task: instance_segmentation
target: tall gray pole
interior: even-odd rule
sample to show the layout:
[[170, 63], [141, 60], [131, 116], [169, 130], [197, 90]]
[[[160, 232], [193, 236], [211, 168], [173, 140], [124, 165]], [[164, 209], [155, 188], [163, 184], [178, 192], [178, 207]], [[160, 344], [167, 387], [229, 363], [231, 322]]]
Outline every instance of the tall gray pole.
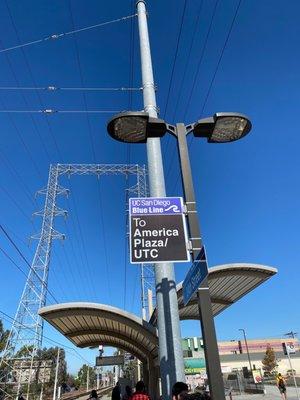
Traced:
[[60, 348], [58, 348], [56, 364], [55, 377], [54, 387], [53, 392], [53, 400], [56, 400], [57, 388], [58, 374], [59, 364]]
[[[214, 323], [211, 300], [207, 277], [202, 283], [197, 293], [198, 297], [199, 315], [201, 326], [202, 335], [204, 342], [204, 347], [206, 366], [210, 391], [210, 395], [213, 400], [225, 400], [225, 394], [219, 354], [216, 333]], [[188, 228], [193, 250], [192, 252], [193, 260], [195, 260], [203, 246], [200, 229], [199, 219], [197, 213], [196, 200], [193, 182], [187, 142], [187, 127], [182, 123], [177, 123], [174, 133], [177, 138], [178, 151], [180, 160], [180, 167], [184, 192], [184, 196], [187, 209]]]
[[293, 379], [295, 388], [296, 389], [297, 399], [299, 400], [299, 394], [298, 390], [297, 383], [294, 372], [294, 370], [292, 366], [289, 350], [287, 348], [287, 355], [289, 362], [290, 367]]
[[241, 328], [242, 329], [238, 329], [243, 332], [244, 339], [247, 353], [248, 360], [250, 368], [251, 376], [253, 376], [252, 373], [252, 366], [250, 356], [248, 345], [246, 334], [245, 330]]
[[[163, 399], [170, 398], [172, 385], [177, 381], [185, 381], [183, 357], [177, 297], [175, 280], [174, 267], [172, 263], [155, 264], [156, 296], [157, 304], [159, 346], [160, 368]], [[146, 6], [144, 0], [137, 0], [137, 7], [140, 45], [143, 91], [144, 111], [149, 113], [151, 117], [157, 118], [157, 109], [151, 55], [148, 30]], [[148, 138], [147, 143], [148, 173], [149, 173], [150, 193], [151, 197], [162, 197], [166, 196], [164, 175], [160, 141], [160, 138]]]

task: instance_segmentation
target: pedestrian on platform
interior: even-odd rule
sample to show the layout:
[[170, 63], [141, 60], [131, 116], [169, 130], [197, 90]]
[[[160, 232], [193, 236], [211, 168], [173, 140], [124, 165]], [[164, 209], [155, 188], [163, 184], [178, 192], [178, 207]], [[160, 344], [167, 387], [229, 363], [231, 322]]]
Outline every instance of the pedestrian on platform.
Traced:
[[286, 388], [286, 384], [285, 380], [281, 374], [282, 373], [278, 373], [276, 380], [277, 380], [277, 386], [280, 392], [281, 396], [283, 400], [287, 400]]
[[136, 385], [136, 389], [134, 394], [132, 395], [130, 400], [150, 400], [150, 398], [146, 391], [145, 385], [143, 381], [138, 381]]
[[131, 398], [132, 394], [132, 389], [131, 387], [127, 385], [125, 388], [125, 393], [122, 398], [122, 400], [129, 400]]
[[173, 385], [172, 390], [172, 399], [175, 400], [182, 400], [182, 396], [183, 396], [188, 393], [189, 389], [187, 384], [183, 382], [177, 382]]
[[88, 399], [93, 400], [98, 400], [99, 398], [96, 390], [92, 390], [91, 393], [90, 398]]
[[120, 400], [121, 395], [120, 388], [120, 384], [121, 383], [117, 382], [115, 387], [113, 388], [112, 393], [111, 400]]

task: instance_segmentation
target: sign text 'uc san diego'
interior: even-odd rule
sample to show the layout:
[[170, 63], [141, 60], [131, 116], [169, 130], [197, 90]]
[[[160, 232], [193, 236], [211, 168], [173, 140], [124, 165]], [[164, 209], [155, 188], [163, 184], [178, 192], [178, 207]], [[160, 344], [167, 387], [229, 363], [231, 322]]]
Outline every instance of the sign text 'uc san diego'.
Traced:
[[186, 224], [182, 198], [178, 197], [164, 197], [162, 198], [129, 198], [129, 205], [130, 227], [130, 259], [131, 263], [139, 263], [180, 262], [189, 261], [190, 257], [187, 247], [187, 239]]

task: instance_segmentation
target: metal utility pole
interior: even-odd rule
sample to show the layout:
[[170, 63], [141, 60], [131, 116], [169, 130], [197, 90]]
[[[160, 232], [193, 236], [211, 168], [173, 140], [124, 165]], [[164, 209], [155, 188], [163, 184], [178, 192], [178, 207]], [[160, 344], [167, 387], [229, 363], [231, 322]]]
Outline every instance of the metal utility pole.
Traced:
[[298, 388], [294, 372], [294, 369], [293, 369], [291, 360], [289, 351], [287, 351], [287, 355], [291, 371], [294, 383], [295, 388], [296, 390], [297, 398], [298, 400], [300, 399], [299, 394]]
[[[159, 346], [160, 368], [162, 387], [162, 394], [164, 399], [170, 398], [172, 385], [177, 381], [185, 381], [183, 357], [177, 296], [174, 269], [173, 263], [155, 264], [156, 295], [157, 303]], [[137, 0], [137, 7], [140, 47], [143, 90], [144, 111], [149, 113], [150, 117], [157, 118], [157, 109], [150, 46], [147, 21], [146, 5], [144, 0]], [[165, 184], [160, 139], [158, 138], [148, 138], [147, 143], [148, 168], [150, 188], [150, 195], [153, 197], [162, 197], [166, 196]]]
[[87, 393], [89, 389], [89, 376], [90, 372], [89, 368], [90, 368], [88, 364], [87, 367], [87, 374], [86, 389]]
[[[216, 334], [210, 294], [207, 277], [202, 283], [197, 293], [198, 298], [199, 314], [202, 334], [204, 342], [204, 347], [206, 366], [209, 384], [210, 393], [213, 400], [225, 400], [224, 387]], [[203, 246], [201, 236], [199, 219], [197, 214], [196, 199], [195, 195], [190, 162], [187, 143], [187, 127], [182, 123], [177, 123], [174, 133], [177, 138], [178, 154], [179, 152], [181, 174], [185, 200], [187, 211], [189, 234], [192, 245], [192, 252], [193, 260], [195, 260]]]
[[244, 329], [238, 329], [243, 332], [245, 342], [247, 354], [250, 368], [251, 373], [252, 375], [252, 366], [250, 356], [248, 345], [245, 331]]
[[54, 387], [53, 392], [53, 400], [56, 400], [57, 386], [58, 377], [59, 363], [60, 352], [60, 348], [58, 348], [56, 364], [55, 377]]

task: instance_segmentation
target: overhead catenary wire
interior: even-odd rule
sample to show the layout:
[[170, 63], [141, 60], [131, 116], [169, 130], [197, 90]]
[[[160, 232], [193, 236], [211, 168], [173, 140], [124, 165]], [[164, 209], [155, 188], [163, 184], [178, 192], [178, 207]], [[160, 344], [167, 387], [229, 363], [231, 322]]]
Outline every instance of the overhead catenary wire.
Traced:
[[[184, 112], [183, 121], [185, 120], [193, 94], [195, 89], [199, 74], [200, 70], [204, 57], [208, 43], [213, 26], [213, 23], [215, 18], [218, 5], [220, 1], [221, 0], [216, 0], [214, 4], [214, 5], [208, 29], [205, 36], [204, 42], [196, 68], [196, 72], [193, 79], [187, 103]], [[166, 176], [168, 180], [168, 178], [172, 170], [172, 166], [174, 161], [174, 158], [172, 158], [169, 165]], [[167, 149], [170, 142], [170, 138], [168, 138], [167, 147], [166, 145]], [[201, 12], [201, 8], [199, 11]]]
[[[124, 221], [125, 229], [124, 254], [124, 310], [126, 310], [127, 287], [128, 263], [128, 240], [127, 236], [128, 222], [129, 222], [128, 217], [127, 202], [129, 195], [129, 191], [130, 177], [126, 174], [125, 183], [125, 217]], [[135, 21], [133, 18], [131, 21], [129, 33], [129, 41], [130, 45], [128, 47], [129, 66], [128, 83], [129, 87], [132, 87], [134, 84], [134, 66], [135, 46], [134, 48], [135, 40]], [[126, 155], [126, 162], [128, 166], [130, 164], [131, 156], [131, 147], [128, 142], [125, 147]], [[128, 110], [132, 110], [133, 104], [133, 92], [131, 91], [128, 95]], [[130, 11], [135, 10], [135, 0], [131, 0], [130, 5]]]
[[[103, 213], [101, 188], [99, 179], [97, 181], [98, 195], [99, 200], [98, 205], [99, 203], [99, 211], [100, 223], [102, 234], [102, 239], [104, 251], [104, 256], [106, 272], [107, 278], [108, 290], [110, 301], [112, 303], [112, 295], [111, 290], [110, 275], [108, 263], [108, 255], [106, 239], [104, 225], [104, 220]], [[81, 85], [84, 87], [84, 76], [83, 71], [79, 49], [77, 38], [75, 35], [73, 39], [77, 64], [78, 66]], [[96, 154], [91, 123], [89, 116], [90, 112], [86, 112], [86, 119], [88, 127], [89, 138], [91, 143], [91, 147], [93, 158], [94, 163], [96, 163]], [[71, 21], [73, 28], [75, 27], [74, 18], [72, 8], [71, 1], [69, 0], [68, 5]], [[88, 106], [86, 92], [82, 92], [85, 110], [88, 111]]]
[[[172, 120], [173, 121], [174, 121], [176, 116], [180, 98], [181, 98], [181, 94], [183, 91], [184, 84], [186, 77], [191, 56], [198, 28], [202, 11], [204, 1], [202, 0], [200, 3], [197, 13], [196, 21], [194, 27], [190, 44], [184, 67], [184, 70], [178, 90], [177, 89], [176, 103], [174, 109]], [[166, 142], [165, 149], [165, 153], [167, 153], [170, 142], [170, 136], [168, 136]], [[167, 173], [167, 177], [168, 179], [168, 175]]]
[[[1, 223], [0, 224], [0, 228], [6, 237], [15, 249], [19, 255], [29, 268], [31, 271], [31, 265], [26, 258], [19, 248], [15, 242], [11, 237], [7, 231]], [[51, 296], [56, 303], [58, 303], [58, 301], [50, 290], [46, 287], [45, 288], [47, 291]], [[39, 280], [44, 284], [42, 280], [38, 274], [33, 270], [32, 271]]]
[[[239, 0], [227, 34], [223, 45], [216, 65], [214, 72], [207, 91], [206, 94], [205, 99], [202, 106], [199, 117], [200, 119], [203, 115], [203, 113], [213, 86], [215, 80], [225, 51], [229, 42], [230, 37], [240, 9], [243, 0]], [[180, 176], [180, 174], [178, 174], [173, 188], [174, 191], [178, 183]], [[192, 145], [194, 137], [193, 136], [188, 146], [190, 150]], [[187, 109], [186, 107], [185, 114], [186, 115], [187, 113]], [[192, 89], [193, 90], [194, 88], [194, 84]], [[219, 0], [217, 0], [218, 3]]]
[[49, 86], [29, 87], [13, 86], [0, 86], [0, 90], [5, 91], [5, 90], [12, 91], [22, 90], [27, 91], [47, 91], [51, 92], [62, 91], [125, 91], [127, 92], [140, 91], [143, 89], [140, 87], [62, 87], [51, 85]]
[[119, 110], [55, 110], [51, 109], [37, 110], [8, 110], [2, 109], [1, 108], [0, 113], [9, 113], [7, 114], [14, 113], [24, 113], [47, 114], [47, 115], [52, 114], [103, 114], [113, 114], [118, 113], [121, 111]]
[[[58, 155], [61, 160], [64, 158], [61, 153], [54, 133], [51, 126], [47, 115], [46, 117], [46, 121], [49, 131], [51, 137], [54, 143], [56, 151]], [[20, 48], [22, 53], [30, 75], [35, 89], [37, 86], [34, 77], [32, 69], [24, 48]], [[9, 16], [17, 38], [19, 43], [21, 42], [17, 27], [16, 25], [7, 0], [5, 0]], [[41, 106], [45, 112], [45, 114], [52, 114], [53, 110], [45, 109], [46, 108], [40, 95], [39, 91], [35, 90], [36, 93]], [[73, 259], [77, 259], [72, 240], [72, 236], [69, 234], [70, 240], [72, 247], [73, 255]], [[84, 273], [82, 277], [80, 264], [79, 262], [79, 268], [80, 282], [84, 282], [82, 278], [86, 276]], [[73, 288], [77, 286], [74, 279], [74, 275], [72, 272], [67, 275], [72, 276]], [[71, 272], [72, 270], [69, 260], [67, 258], [67, 264]], [[83, 240], [77, 240], [79, 248]], [[20, 86], [18, 81], [14, 73], [14, 76], [19, 88]], [[49, 161], [50, 163], [51, 161], [49, 153], [47, 153]], [[64, 253], [66, 257], [66, 251], [64, 247], [63, 248]], [[48, 88], [49, 90], [53, 90], [53, 86]], [[67, 232], [69, 233], [67, 224], [66, 226]], [[6, 56], [9, 62], [8, 56], [7, 52]], [[84, 285], [85, 290], [88, 285]], [[27, 99], [23, 96], [24, 101]], [[58, 283], [59, 281], [57, 278], [56, 280]], [[62, 269], [62, 270], [64, 274], [64, 269]], [[75, 213], [76, 215], [76, 209]]]
[[182, 33], [183, 25], [186, 9], [187, 4], [187, 0], [185, 0], [181, 17], [181, 21], [179, 31], [177, 38], [176, 48], [173, 62], [169, 84], [166, 103], [164, 111], [164, 118], [166, 115], [167, 111], [172, 87], [175, 69], [176, 64], [178, 55], [179, 47], [180, 42]]
[[[80, 354], [77, 350], [69, 346], [63, 344], [44, 335], [43, 334], [43, 339], [51, 343], [53, 343], [57, 345], [63, 347], [61, 348], [67, 349], [72, 351], [82, 360], [86, 362], [90, 365], [92, 365], [89, 361], [82, 356]], [[15, 318], [14, 318], [6, 313], [4, 311], [0, 310], [0, 313], [4, 316], [3, 319], [10, 323], [12, 323], [16, 321]], [[26, 325], [23, 324], [18, 321], [18, 323], [21, 327], [22, 326], [31, 331], [34, 331], [34, 329], [30, 328]], [[70, 355], [71, 353], [67, 351]]]
[[82, 32], [86, 31], [105, 26], [111, 24], [127, 20], [136, 17], [136, 14], [132, 14], [134, 15], [130, 15], [116, 19], [96, 24], [66, 32], [56, 34], [52, 34], [46, 37], [13, 46], [5, 48], [0, 50], [0, 53], [2, 53], [22, 48], [41, 43], [55, 40]]

